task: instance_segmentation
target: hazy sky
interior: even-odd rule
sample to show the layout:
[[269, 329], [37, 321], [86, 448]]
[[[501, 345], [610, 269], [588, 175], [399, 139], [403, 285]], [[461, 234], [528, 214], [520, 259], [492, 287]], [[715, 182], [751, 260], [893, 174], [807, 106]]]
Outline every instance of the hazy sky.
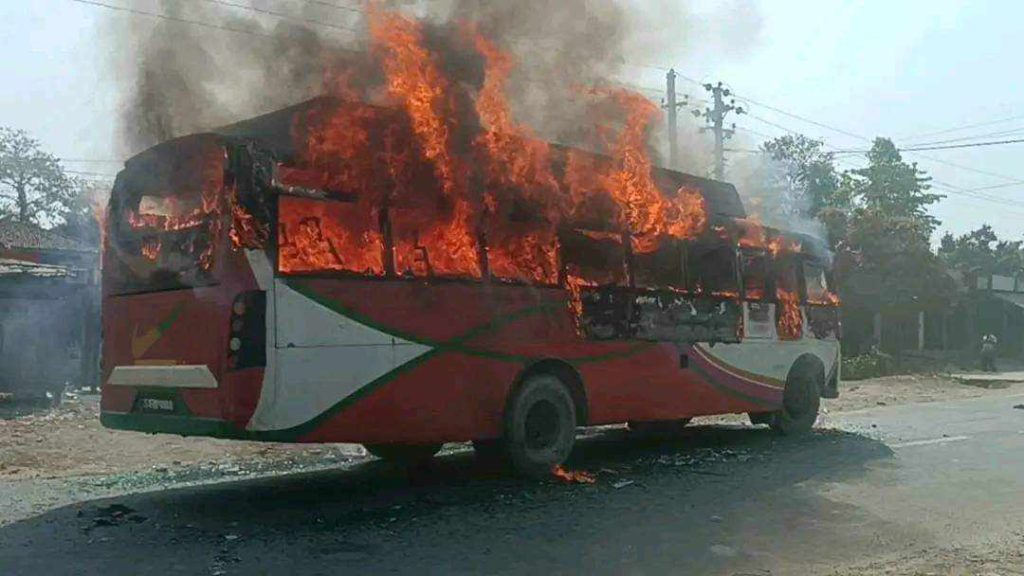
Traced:
[[[689, 24], [699, 30], [680, 30], [680, 38], [627, 67], [631, 82], [658, 89], [664, 84], [663, 66], [676, 66], [684, 75], [697, 80], [724, 80], [738, 95], [836, 129], [823, 128], [752, 103], [750, 116], [735, 119], [743, 136], [732, 144], [740, 149], [762, 140], [754, 132], [772, 136], [786, 133], [779, 126], [821, 138], [836, 149], [855, 150], [870, 146], [866, 140], [882, 134], [903, 145], [992, 134], [987, 138], [952, 143], [1024, 138], [1024, 96], [1019, 55], [1024, 53], [1024, 3], [1011, 0], [966, 1], [944, 0], [758, 0], [693, 2], [720, 16], [724, 6], [736, 14], [735, 20], [717, 18], [702, 29], [700, 17]], [[55, 154], [73, 160], [86, 159], [100, 162], [67, 162], [69, 169], [111, 175], [118, 169], [115, 120], [118, 101], [99, 50], [104, 19], [140, 18], [66, 0], [0, 0], [0, 40], [5, 49], [0, 65], [0, 124], [30, 130]], [[1024, 239], [1024, 144], [907, 154], [933, 176], [947, 198], [933, 211], [947, 229], [959, 233], [989, 222], [1001, 236]], [[153, 9], [154, 3], [142, 0], [103, 0], [111, 4]], [[703, 91], [697, 86], [681, 79], [679, 89], [697, 96]], [[862, 165], [863, 155], [843, 155], [843, 166]], [[651, 11], [658, 2], [637, 0], [635, 4]], [[947, 131], [969, 124], [992, 123], [965, 130]]]

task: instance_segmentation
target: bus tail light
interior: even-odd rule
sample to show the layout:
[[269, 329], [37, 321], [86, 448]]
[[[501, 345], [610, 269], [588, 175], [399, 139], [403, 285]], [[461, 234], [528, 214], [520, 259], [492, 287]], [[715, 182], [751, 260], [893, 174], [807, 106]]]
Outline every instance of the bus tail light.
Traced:
[[262, 291], [250, 291], [239, 294], [235, 299], [231, 307], [229, 336], [227, 346], [228, 366], [230, 370], [239, 370], [266, 366], [266, 293]]

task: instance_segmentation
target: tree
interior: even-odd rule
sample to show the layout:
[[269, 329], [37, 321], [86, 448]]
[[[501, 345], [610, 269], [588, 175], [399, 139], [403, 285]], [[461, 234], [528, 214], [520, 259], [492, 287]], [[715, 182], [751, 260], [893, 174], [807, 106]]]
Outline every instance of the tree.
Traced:
[[24, 223], [34, 223], [48, 228], [61, 222], [70, 209], [81, 188], [81, 182], [67, 175], [56, 157], [42, 150], [38, 141], [32, 138], [25, 131], [0, 127], [0, 213]]
[[775, 221], [791, 221], [795, 218], [817, 220], [824, 225], [829, 245], [834, 250], [838, 250], [846, 235], [845, 230], [852, 200], [845, 192], [848, 188], [842, 183], [849, 178], [836, 170], [834, 154], [825, 150], [823, 142], [798, 134], [779, 137], [762, 144], [761, 148], [775, 165], [776, 169], [766, 171], [765, 178], [769, 193], [777, 196], [769, 201], [760, 200], [765, 209], [776, 212]]
[[845, 250], [856, 257], [847, 259], [848, 267], [845, 273], [853, 286], [857, 286], [862, 293], [876, 293], [880, 303], [892, 305], [916, 304], [926, 301], [935, 301], [947, 295], [951, 285], [942, 263], [930, 249], [931, 235], [939, 223], [928, 211], [928, 207], [942, 197], [928, 192], [930, 179], [913, 164], [905, 163], [890, 139], [878, 138], [867, 155], [869, 166], [844, 173], [840, 187], [840, 195], [851, 198], [852, 208], [849, 214], [845, 240]]
[[844, 185], [854, 187], [848, 191], [860, 204], [863, 208], [891, 217], [913, 220], [916, 225], [923, 226], [929, 235], [939, 223], [927, 210], [930, 205], [939, 201], [943, 196], [929, 193], [931, 179], [914, 164], [904, 162], [898, 150], [891, 140], [883, 138], [876, 138], [871, 149], [867, 154], [869, 165], [865, 168], [850, 171], [850, 178]]
[[942, 237], [939, 249], [939, 256], [951, 267], [967, 275], [976, 276], [1002, 275], [1015, 277], [1024, 275], [1024, 241], [1001, 241], [989, 224], [957, 237], [948, 232]]
[[65, 236], [79, 240], [91, 246], [100, 246], [102, 235], [98, 218], [105, 205], [105, 199], [109, 193], [108, 185], [92, 182], [80, 181], [78, 190], [69, 204], [67, 210], [63, 215], [63, 222], [54, 227], [54, 230]]
[[840, 179], [835, 167], [833, 154], [824, 150], [824, 143], [799, 134], [783, 136], [763, 143], [761, 148], [773, 160], [782, 164], [785, 169], [784, 174], [787, 197], [782, 199], [785, 210], [791, 214], [815, 218], [826, 208], [848, 205], [838, 194]]

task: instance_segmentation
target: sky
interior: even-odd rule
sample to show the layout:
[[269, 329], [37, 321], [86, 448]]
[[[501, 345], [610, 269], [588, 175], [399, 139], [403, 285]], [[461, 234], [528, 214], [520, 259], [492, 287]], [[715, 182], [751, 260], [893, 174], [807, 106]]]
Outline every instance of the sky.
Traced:
[[[647, 49], [643, 61], [628, 60], [624, 72], [629, 82], [646, 87], [652, 96], [664, 85], [665, 67], [680, 71], [679, 90], [696, 97], [704, 96], [698, 81], [724, 81], [751, 113], [733, 118], [739, 128], [732, 148], [751, 148], [766, 137], [794, 131], [822, 139], [832, 150], [864, 150], [875, 136], [889, 137], [902, 146], [992, 134], [975, 140], [957, 140], [954, 144], [1024, 137], [1024, 73], [1015, 55], [1024, 54], [1024, 3], [1008, 0], [866, 0], [705, 0], [693, 3], [693, 16], [675, 39]], [[104, 63], [103, 24], [111, 19], [142, 18], [68, 0], [1, 1], [0, 6], [0, 41], [5, 48], [0, 64], [0, 125], [28, 130], [78, 175], [96, 179], [115, 174], [121, 161], [115, 121], [120, 100]], [[942, 223], [940, 230], [959, 234], [990, 223], [1001, 237], [1024, 240], [1024, 144], [906, 153], [934, 178], [936, 191], [948, 196], [932, 210]], [[863, 154], [840, 153], [841, 169], [864, 165]], [[659, 0], [622, 0], [657, 16]], [[147, 0], [103, 0], [109, 4], [154, 8]]]

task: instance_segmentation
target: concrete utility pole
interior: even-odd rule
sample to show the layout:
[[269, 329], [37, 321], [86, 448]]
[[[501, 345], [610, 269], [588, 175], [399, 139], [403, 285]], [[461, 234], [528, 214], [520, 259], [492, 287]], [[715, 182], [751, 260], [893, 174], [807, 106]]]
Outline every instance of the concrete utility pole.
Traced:
[[703, 131], [713, 131], [715, 138], [715, 166], [714, 177], [718, 180], [724, 179], [724, 142], [735, 134], [735, 126], [734, 122], [729, 129], [724, 127], [725, 119], [729, 113], [743, 114], [747, 112], [741, 107], [735, 106], [735, 99], [730, 99], [729, 103], [725, 103], [725, 98], [730, 98], [732, 92], [723, 86], [722, 82], [718, 82], [717, 85], [704, 84], [704, 88], [713, 96], [713, 108], [707, 108], [703, 110], [694, 110], [693, 114], [697, 117], [704, 117], [709, 125]]
[[678, 109], [688, 105], [688, 97], [684, 96], [682, 102], [677, 102], [676, 83], [677, 73], [671, 68], [667, 74], [667, 86], [666, 99], [662, 106], [667, 110], [668, 119], [669, 161], [669, 168], [676, 169], [678, 165]]

